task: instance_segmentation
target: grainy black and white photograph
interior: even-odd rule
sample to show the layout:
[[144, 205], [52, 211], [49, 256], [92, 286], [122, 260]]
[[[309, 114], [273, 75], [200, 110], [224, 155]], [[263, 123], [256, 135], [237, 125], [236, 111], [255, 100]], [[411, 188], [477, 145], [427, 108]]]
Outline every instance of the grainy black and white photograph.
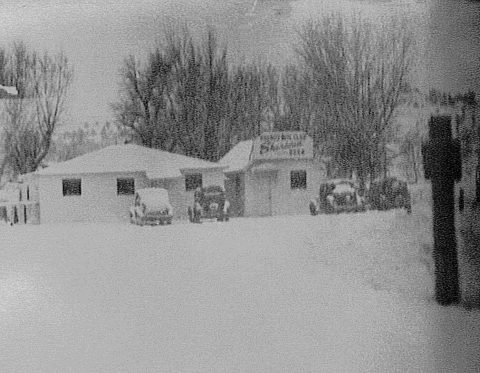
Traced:
[[272, 373], [283, 372], [480, 372], [480, 2], [468, 0], [4, 0], [0, 2], [0, 372], [205, 372]]

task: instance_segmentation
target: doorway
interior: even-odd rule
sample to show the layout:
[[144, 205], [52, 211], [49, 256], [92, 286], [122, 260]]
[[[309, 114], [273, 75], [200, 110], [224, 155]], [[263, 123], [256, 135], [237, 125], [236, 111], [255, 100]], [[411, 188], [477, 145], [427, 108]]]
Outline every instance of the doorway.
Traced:
[[231, 216], [244, 216], [245, 185], [244, 187], [244, 173], [235, 173], [233, 174], [228, 174], [225, 182], [225, 186], [226, 194], [227, 198], [230, 203], [230, 212]]
[[261, 172], [255, 172], [253, 175], [253, 193], [252, 198], [253, 202], [252, 207], [252, 215], [257, 216], [271, 216], [273, 213], [273, 189], [276, 182], [277, 175], [277, 171], [263, 171]]

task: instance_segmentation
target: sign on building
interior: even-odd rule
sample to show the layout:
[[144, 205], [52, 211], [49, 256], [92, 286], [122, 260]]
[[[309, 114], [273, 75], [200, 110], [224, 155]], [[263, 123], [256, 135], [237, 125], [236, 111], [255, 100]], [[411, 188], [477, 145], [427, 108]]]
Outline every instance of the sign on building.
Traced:
[[253, 160], [264, 160], [287, 159], [313, 159], [313, 140], [304, 132], [297, 131], [299, 132], [267, 132], [263, 133], [254, 140], [251, 158]]

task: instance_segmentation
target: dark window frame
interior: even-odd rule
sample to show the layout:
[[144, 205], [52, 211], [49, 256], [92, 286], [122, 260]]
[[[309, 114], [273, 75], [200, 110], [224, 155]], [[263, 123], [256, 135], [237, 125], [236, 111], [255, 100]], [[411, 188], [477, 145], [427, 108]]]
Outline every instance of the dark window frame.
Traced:
[[306, 170], [292, 170], [290, 173], [290, 186], [292, 190], [306, 190], [307, 188], [307, 174]]
[[200, 173], [196, 173], [194, 174], [186, 174], [185, 177], [185, 190], [188, 191], [193, 191], [197, 189], [199, 187], [203, 187], [203, 175]]
[[135, 179], [133, 178], [129, 178], [126, 177], [122, 178], [117, 178], [117, 196], [130, 196], [135, 194]]
[[62, 189], [63, 195], [64, 197], [75, 196], [81, 196], [82, 192], [81, 183], [82, 185], [82, 179], [80, 178], [69, 178], [65, 179], [62, 179]]

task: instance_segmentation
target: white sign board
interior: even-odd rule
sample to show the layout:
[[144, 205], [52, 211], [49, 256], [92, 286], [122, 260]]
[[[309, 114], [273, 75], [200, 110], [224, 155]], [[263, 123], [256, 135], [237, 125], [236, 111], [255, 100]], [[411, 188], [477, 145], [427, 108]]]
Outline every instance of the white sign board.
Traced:
[[254, 160], [292, 159], [313, 159], [313, 140], [304, 132], [265, 132], [254, 140], [251, 159]]

